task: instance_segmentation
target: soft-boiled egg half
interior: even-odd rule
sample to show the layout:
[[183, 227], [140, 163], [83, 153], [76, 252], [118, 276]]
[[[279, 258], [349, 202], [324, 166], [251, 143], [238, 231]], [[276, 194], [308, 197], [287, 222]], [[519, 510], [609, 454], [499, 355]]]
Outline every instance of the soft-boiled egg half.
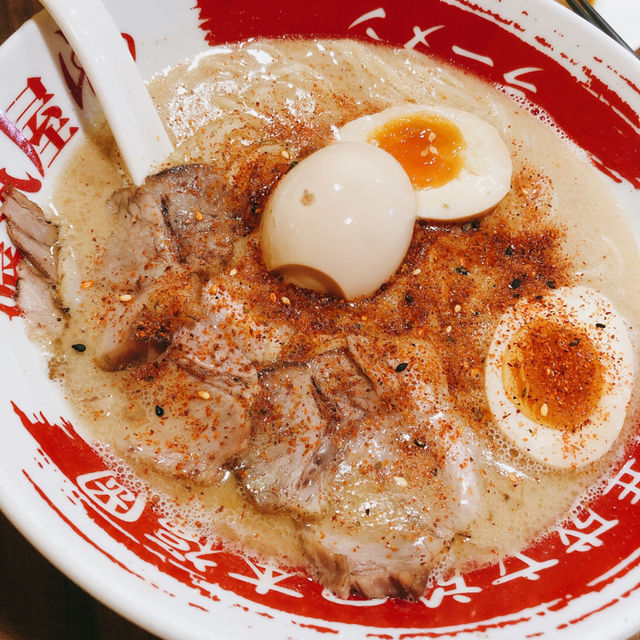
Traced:
[[280, 181], [269, 198], [262, 217], [260, 230], [263, 258], [268, 269], [279, 271], [287, 281], [302, 287], [351, 299], [372, 294], [396, 272], [404, 257], [412, 237], [416, 214], [416, 198], [409, 178], [399, 162], [386, 152], [363, 142], [346, 142], [329, 145], [310, 155], [290, 170]]
[[338, 140], [367, 142], [393, 155], [407, 172], [417, 196], [417, 215], [422, 218], [437, 220], [461, 220], [487, 212], [505, 196], [510, 187], [512, 164], [509, 151], [495, 128], [477, 116], [455, 108], [409, 104], [404, 104], [389, 108], [381, 112], [353, 120], [342, 127], [338, 133]]
[[577, 467], [593, 462], [609, 450], [623, 426], [631, 394], [635, 368], [632, 345], [624, 321], [608, 299], [596, 291], [583, 287], [562, 287], [539, 299], [521, 299], [503, 315], [494, 334], [485, 366], [485, 387], [489, 406], [497, 424], [510, 441], [534, 459], [556, 468]]

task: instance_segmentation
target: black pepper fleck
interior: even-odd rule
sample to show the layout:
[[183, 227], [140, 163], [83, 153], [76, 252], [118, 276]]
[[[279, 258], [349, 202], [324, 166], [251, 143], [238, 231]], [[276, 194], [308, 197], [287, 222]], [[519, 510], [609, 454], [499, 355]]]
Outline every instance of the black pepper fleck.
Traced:
[[479, 228], [480, 224], [478, 220], [473, 220], [462, 225], [462, 230], [465, 232], [473, 231], [477, 231]]

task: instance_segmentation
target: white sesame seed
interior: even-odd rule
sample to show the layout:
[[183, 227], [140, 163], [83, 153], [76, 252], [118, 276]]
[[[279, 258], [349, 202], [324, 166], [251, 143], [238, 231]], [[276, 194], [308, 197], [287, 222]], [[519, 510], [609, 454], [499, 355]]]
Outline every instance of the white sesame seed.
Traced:
[[547, 403], [545, 403], [541, 406], [540, 410], [540, 414], [544, 417], [548, 415], [549, 409]]
[[132, 300], [132, 296], [129, 294], [123, 294], [118, 297], [118, 300], [122, 302], [128, 302]]
[[450, 325], [448, 325], [445, 330], [447, 334], [450, 334], [452, 331], [452, 326]]
[[233, 276], [237, 275], [238, 271], [236, 268], [232, 268], [229, 272], [229, 276], [233, 277]]
[[419, 268], [417, 268], [412, 271], [412, 275], [419, 275], [421, 273], [421, 269]]
[[199, 390], [197, 393], [198, 397], [204, 400], [209, 400], [211, 397], [210, 393], [204, 390]]
[[459, 313], [460, 312], [462, 308], [460, 304], [456, 304], [454, 308], [454, 312], [457, 313]]
[[408, 483], [406, 479], [404, 477], [400, 476], [395, 476], [394, 479], [395, 483], [400, 487], [404, 488], [408, 487]]
[[288, 297], [284, 296], [281, 297], [281, 302], [285, 305], [290, 305], [291, 303], [290, 299]]

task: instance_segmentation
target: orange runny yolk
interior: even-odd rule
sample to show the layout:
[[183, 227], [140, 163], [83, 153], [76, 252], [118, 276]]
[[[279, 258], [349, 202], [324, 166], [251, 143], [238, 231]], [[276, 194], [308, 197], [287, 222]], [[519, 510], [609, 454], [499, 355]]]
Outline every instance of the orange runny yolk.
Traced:
[[391, 154], [403, 167], [408, 174], [414, 187], [418, 189], [425, 189], [439, 187], [454, 179], [461, 171], [463, 164], [462, 151], [465, 146], [461, 131], [455, 124], [440, 116], [419, 113], [393, 119], [373, 131], [368, 141]]

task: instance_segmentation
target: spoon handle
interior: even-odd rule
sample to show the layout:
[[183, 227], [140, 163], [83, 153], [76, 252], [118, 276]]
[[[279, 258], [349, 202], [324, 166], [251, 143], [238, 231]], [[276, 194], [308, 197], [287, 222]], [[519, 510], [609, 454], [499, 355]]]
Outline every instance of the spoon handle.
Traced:
[[93, 86], [132, 179], [136, 185], [140, 185], [151, 171], [171, 153], [173, 146], [166, 132], [137, 67], [115, 23], [100, 0], [41, 0], [43, 5], [57, 23], [81, 62]]

